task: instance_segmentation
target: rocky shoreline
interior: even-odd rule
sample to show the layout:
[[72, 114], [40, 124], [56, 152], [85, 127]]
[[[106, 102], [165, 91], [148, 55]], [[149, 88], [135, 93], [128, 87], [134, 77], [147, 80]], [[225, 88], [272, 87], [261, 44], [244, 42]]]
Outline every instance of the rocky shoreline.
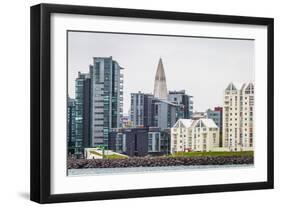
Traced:
[[254, 156], [199, 156], [197, 157], [142, 157], [138, 157], [123, 159], [94, 159], [90, 160], [84, 159], [68, 159], [67, 164], [67, 168], [70, 169], [96, 168], [116, 168], [139, 167], [153, 167], [174, 166], [209, 165], [224, 165], [247, 164], [254, 164]]

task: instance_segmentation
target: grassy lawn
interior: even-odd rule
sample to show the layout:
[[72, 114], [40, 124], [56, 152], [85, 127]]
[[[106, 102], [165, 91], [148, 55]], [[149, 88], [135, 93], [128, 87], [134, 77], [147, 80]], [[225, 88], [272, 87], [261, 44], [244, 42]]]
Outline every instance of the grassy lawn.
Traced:
[[252, 151], [246, 151], [232, 152], [228, 152], [224, 151], [226, 152], [178, 152], [170, 156], [174, 157], [183, 156], [188, 156], [192, 157], [199, 156], [253, 156], [254, 154], [254, 152]]
[[110, 159], [124, 159], [128, 158], [125, 156], [114, 154], [110, 155], [105, 155], [105, 157], [103, 158]]
[[[222, 152], [178, 152], [174, 154], [168, 155], [165, 156], [170, 157], [192, 157], [209, 156], [254, 156], [254, 152], [252, 151], [248, 151], [230, 152], [224, 151]], [[108, 155], [105, 154], [104, 157], [106, 159], [127, 159], [128, 157], [116, 154]], [[102, 156], [103, 155], [94, 151], [89, 152], [96, 155]]]

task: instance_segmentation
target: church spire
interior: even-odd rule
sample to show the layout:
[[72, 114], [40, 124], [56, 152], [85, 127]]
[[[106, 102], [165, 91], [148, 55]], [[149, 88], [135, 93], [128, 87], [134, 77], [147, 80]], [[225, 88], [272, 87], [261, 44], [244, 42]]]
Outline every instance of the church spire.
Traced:
[[161, 57], [158, 64], [157, 71], [155, 76], [154, 89], [154, 95], [156, 98], [163, 99], [167, 99], [167, 90], [166, 79], [163, 65]]

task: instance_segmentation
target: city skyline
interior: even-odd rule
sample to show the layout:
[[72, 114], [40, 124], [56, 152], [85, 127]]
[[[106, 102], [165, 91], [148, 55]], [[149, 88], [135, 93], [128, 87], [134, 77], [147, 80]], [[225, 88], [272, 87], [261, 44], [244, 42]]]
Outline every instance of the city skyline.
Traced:
[[[168, 91], [179, 90], [185, 90], [194, 97], [194, 111], [204, 111], [209, 108], [222, 105], [223, 92], [227, 83], [232, 82], [252, 82], [254, 79], [254, 67], [253, 63], [254, 59], [254, 41], [248, 40], [213, 39], [205, 38], [175, 37], [138, 35], [70, 32], [69, 34], [68, 75], [68, 92], [70, 97], [74, 98], [74, 84], [77, 77], [78, 71], [86, 72], [93, 61], [93, 57], [107, 57], [111, 56], [119, 62], [124, 69], [122, 72], [124, 75], [124, 114], [128, 113], [130, 106], [130, 93], [142, 92], [153, 94], [153, 87], [155, 75], [160, 56], [162, 58], [165, 71]], [[151, 48], [151, 50], [145, 50], [145, 52], [141, 52], [140, 48]], [[181, 48], [177, 48], [176, 45], [181, 45]], [[129, 43], [134, 41], [133, 45]], [[220, 60], [218, 65], [218, 59]], [[187, 68], [187, 70], [182, 69]]]

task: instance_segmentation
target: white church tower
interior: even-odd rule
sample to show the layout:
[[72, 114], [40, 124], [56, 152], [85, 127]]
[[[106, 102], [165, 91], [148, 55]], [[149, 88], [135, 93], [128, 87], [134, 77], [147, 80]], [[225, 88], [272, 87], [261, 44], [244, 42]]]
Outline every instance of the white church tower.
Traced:
[[155, 76], [154, 89], [154, 97], [158, 98], [159, 99], [166, 100], [167, 98], [168, 93], [167, 90], [166, 79], [163, 65], [161, 57], [158, 64], [157, 71]]

